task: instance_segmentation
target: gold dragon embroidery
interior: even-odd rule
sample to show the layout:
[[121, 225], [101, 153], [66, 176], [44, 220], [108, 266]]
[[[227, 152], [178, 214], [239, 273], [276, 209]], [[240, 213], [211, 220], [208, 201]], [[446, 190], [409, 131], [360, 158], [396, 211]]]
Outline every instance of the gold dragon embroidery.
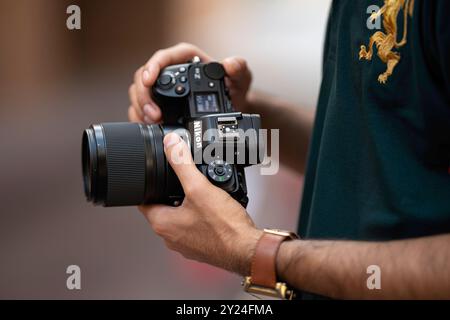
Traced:
[[[401, 59], [400, 53], [393, 51], [393, 49], [398, 49], [404, 46], [407, 42], [408, 20], [408, 15], [412, 18], [414, 7], [414, 0], [384, 0], [384, 5], [379, 11], [375, 12], [370, 16], [370, 20], [373, 22], [381, 16], [383, 16], [383, 26], [386, 33], [379, 31], [370, 36], [369, 48], [368, 52], [365, 45], [361, 45], [359, 55], [359, 59], [365, 59], [370, 61], [372, 59], [374, 43], [378, 51], [377, 56], [388, 66], [385, 72], [379, 75], [378, 80], [381, 84], [385, 84], [394, 71], [394, 69]], [[397, 18], [399, 13], [403, 8], [404, 16], [403, 37], [400, 42], [397, 42], [398, 29], [397, 24]]]

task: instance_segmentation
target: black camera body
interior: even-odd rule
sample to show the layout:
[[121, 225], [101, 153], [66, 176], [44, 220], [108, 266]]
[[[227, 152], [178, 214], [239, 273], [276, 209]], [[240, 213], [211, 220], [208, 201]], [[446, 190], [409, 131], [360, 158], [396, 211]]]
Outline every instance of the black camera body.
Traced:
[[183, 124], [186, 120], [203, 116], [209, 114], [217, 114], [234, 112], [229, 95], [224, 83], [225, 71], [222, 65], [216, 62], [206, 63], [196, 62], [170, 66], [164, 69], [161, 73], [152, 89], [152, 93], [157, 103], [161, 108], [164, 116], [164, 123], [169, 124]]
[[175, 131], [184, 139], [191, 149], [194, 161], [201, 172], [215, 185], [226, 191], [246, 208], [248, 201], [244, 168], [249, 166], [261, 163], [265, 147], [259, 133], [261, 126], [259, 115], [234, 112], [225, 82], [225, 70], [221, 64], [214, 62], [204, 64], [195, 59], [189, 63], [170, 66], [162, 70], [151, 92], [155, 100], [162, 109], [164, 123], [151, 125], [132, 123], [106, 123], [93, 125], [84, 132], [82, 150], [83, 175], [86, 196], [89, 201], [106, 206], [118, 206], [160, 203], [177, 206], [183, 201], [184, 193], [177, 177], [167, 161], [164, 153], [163, 140], [165, 134]]
[[[244, 168], [250, 165], [249, 154], [257, 155], [257, 161], [252, 164], [260, 163], [258, 145], [259, 147], [259, 138], [258, 133], [261, 126], [259, 115], [247, 115], [234, 112], [228, 90], [225, 85], [225, 71], [222, 65], [216, 62], [203, 63], [195, 59], [190, 63], [169, 66], [162, 71], [152, 89], [153, 97], [162, 110], [164, 117], [164, 124], [172, 126], [181, 125], [189, 131], [191, 149], [199, 169], [212, 183], [228, 192], [246, 208], [248, 201]], [[208, 161], [198, 155], [203, 155], [206, 148], [214, 144], [215, 151], [222, 151], [220, 155], [212, 155]], [[246, 140], [240, 136], [251, 129], [253, 134], [253, 141]], [[224, 154], [233, 156], [231, 160], [222, 159]], [[208, 129], [218, 134], [207, 135]], [[240, 153], [244, 157], [238, 162]]]

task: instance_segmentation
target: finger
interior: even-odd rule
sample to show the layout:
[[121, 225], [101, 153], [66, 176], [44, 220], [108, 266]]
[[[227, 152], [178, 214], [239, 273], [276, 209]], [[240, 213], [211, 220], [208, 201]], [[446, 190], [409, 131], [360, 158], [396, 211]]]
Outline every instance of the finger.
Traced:
[[151, 102], [152, 103], [145, 104], [143, 107], [144, 116], [145, 122], [150, 123], [157, 123], [161, 122], [162, 118], [162, 113], [160, 109], [155, 103]]
[[195, 56], [199, 56], [203, 62], [207, 62], [213, 60], [207, 54], [195, 46], [191, 44], [183, 43], [174, 46], [166, 49], [159, 50], [149, 59], [144, 68], [142, 75], [142, 81], [145, 87], [150, 87], [153, 85], [162, 69], [170, 65], [184, 63], [191, 59]]
[[164, 150], [168, 161], [179, 179], [185, 193], [187, 195], [191, 194], [204, 187], [206, 180], [205, 176], [198, 170], [193, 161], [191, 153], [187, 144], [182, 140], [178, 134], [172, 132], [166, 135], [164, 139]]
[[225, 69], [227, 76], [228, 76], [233, 79], [234, 78], [241, 77], [242, 75], [242, 71], [246, 68], [246, 64], [245, 60], [239, 57], [226, 57], [222, 62], [222, 64]]
[[227, 75], [231, 82], [235, 84], [238, 84], [242, 82], [247, 82], [251, 75], [250, 71], [248, 67], [245, 59], [238, 57], [230, 57], [222, 60], [222, 65], [223, 65]]
[[240, 93], [244, 92], [246, 89], [243, 85], [231, 81], [230, 78], [226, 77], [225, 80], [225, 84], [228, 89], [230, 94], [232, 98], [239, 94]]
[[128, 117], [131, 123], [132, 122], [139, 123], [143, 122], [141, 118], [138, 116], [136, 111], [134, 107], [132, 106], [131, 105], [128, 109]]
[[129, 91], [130, 99], [138, 114], [143, 121], [147, 123], [159, 123], [162, 118], [162, 114], [160, 108], [156, 104], [151, 98], [149, 93], [149, 89], [144, 86], [141, 80], [141, 76], [143, 68], [142, 66], [135, 74], [134, 82]]
[[174, 218], [174, 212], [175, 208], [163, 205], [149, 205], [147, 206], [139, 206], [138, 208], [144, 216], [149, 223], [152, 228], [157, 234], [161, 236], [165, 236], [169, 231], [171, 225]]
[[140, 107], [142, 107], [146, 104], [150, 102], [151, 100], [149, 92], [149, 88], [145, 87], [141, 81], [144, 68], [143, 65], [142, 67], [138, 69], [135, 73], [134, 77], [134, 81], [136, 93], [137, 101]]
[[143, 119], [144, 115], [142, 110], [138, 103], [136, 89], [136, 84], [133, 83], [130, 87], [129, 90], [129, 97], [132, 107], [135, 108], [135, 111], [139, 118]]

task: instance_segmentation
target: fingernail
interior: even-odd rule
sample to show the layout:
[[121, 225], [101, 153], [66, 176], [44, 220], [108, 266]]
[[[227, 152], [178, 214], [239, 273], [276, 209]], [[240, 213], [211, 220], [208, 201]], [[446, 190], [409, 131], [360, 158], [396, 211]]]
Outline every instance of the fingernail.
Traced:
[[165, 149], [180, 142], [180, 136], [175, 133], [170, 133], [166, 135], [163, 142], [164, 142]]
[[147, 82], [149, 80], [150, 76], [149, 72], [147, 71], [149, 70], [144, 70], [143, 73], [143, 81]]

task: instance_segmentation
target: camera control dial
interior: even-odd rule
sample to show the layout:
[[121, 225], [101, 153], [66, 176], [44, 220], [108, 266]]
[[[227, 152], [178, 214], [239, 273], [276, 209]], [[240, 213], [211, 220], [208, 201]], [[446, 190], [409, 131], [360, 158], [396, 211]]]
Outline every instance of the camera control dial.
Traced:
[[215, 80], [219, 80], [224, 78], [226, 73], [224, 68], [222, 65], [222, 64], [215, 62], [211, 62], [207, 64], [206, 64], [204, 68], [204, 72], [208, 78]]
[[158, 85], [162, 88], [167, 89], [171, 87], [175, 84], [175, 79], [173, 74], [169, 73], [163, 73], [158, 79]]
[[207, 170], [209, 178], [213, 181], [219, 183], [224, 183], [230, 180], [232, 176], [233, 172], [231, 165], [226, 162], [218, 159], [213, 161], [208, 165], [208, 169]]

